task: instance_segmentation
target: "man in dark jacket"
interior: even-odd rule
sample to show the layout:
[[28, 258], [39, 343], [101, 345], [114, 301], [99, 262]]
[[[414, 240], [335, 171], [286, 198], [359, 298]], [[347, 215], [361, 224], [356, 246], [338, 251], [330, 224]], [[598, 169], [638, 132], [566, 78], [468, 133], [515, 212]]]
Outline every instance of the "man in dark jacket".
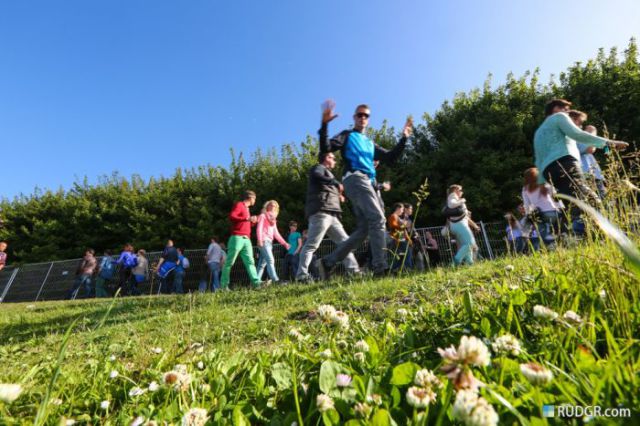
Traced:
[[322, 126], [319, 132], [320, 153], [341, 151], [345, 166], [343, 181], [345, 193], [352, 205], [357, 225], [349, 238], [337, 246], [334, 252], [318, 261], [317, 265], [321, 276], [326, 279], [332, 267], [360, 245], [368, 235], [372, 256], [372, 267], [374, 276], [384, 276], [388, 270], [385, 236], [385, 215], [381, 200], [375, 188], [376, 180], [375, 160], [385, 163], [393, 162], [400, 156], [412, 131], [412, 122], [409, 118], [404, 126], [401, 140], [390, 150], [380, 147], [366, 135], [366, 129], [369, 123], [370, 110], [367, 105], [359, 105], [353, 115], [354, 123], [353, 129], [343, 131], [332, 138], [328, 138], [328, 123], [338, 116], [333, 113], [334, 103], [327, 103], [322, 113]]
[[[342, 186], [330, 171], [336, 164], [335, 154], [328, 152], [319, 155], [319, 163], [309, 170], [308, 185], [305, 207], [305, 214], [309, 223], [306, 240], [300, 252], [300, 259], [296, 277], [298, 281], [311, 281], [308, 269], [314, 253], [318, 248], [323, 238], [326, 234], [334, 243], [339, 244], [348, 239], [347, 235], [340, 221], [341, 209]], [[355, 273], [359, 272], [358, 264], [353, 254], [349, 253], [342, 262], [348, 273]]]

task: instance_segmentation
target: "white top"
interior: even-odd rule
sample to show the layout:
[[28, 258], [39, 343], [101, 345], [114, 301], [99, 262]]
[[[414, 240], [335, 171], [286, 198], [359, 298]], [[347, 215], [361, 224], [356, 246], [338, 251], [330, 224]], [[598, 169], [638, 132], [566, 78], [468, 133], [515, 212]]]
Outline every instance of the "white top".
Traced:
[[452, 209], [462, 207], [464, 213], [460, 216], [450, 217], [449, 219], [454, 222], [458, 222], [467, 215], [466, 198], [460, 198], [453, 192], [448, 195], [447, 202], [447, 207]]
[[553, 188], [547, 184], [543, 184], [547, 187], [548, 192], [545, 196], [541, 194], [541, 186], [532, 192], [529, 192], [526, 187], [523, 187], [522, 192], [522, 199], [526, 213], [530, 213], [536, 210], [537, 207], [541, 212], [556, 211], [564, 207], [562, 201], [555, 201], [552, 196], [553, 192]]

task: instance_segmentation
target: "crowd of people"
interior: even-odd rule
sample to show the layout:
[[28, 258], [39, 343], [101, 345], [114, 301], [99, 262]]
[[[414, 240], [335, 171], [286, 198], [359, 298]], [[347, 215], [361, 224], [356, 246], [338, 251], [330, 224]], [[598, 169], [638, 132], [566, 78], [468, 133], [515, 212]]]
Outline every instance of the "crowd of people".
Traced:
[[[412, 205], [406, 203], [395, 203], [390, 215], [386, 216], [382, 192], [390, 190], [390, 182], [378, 182], [376, 170], [379, 163], [392, 163], [401, 155], [412, 133], [413, 123], [409, 118], [403, 128], [400, 140], [390, 150], [380, 147], [366, 135], [371, 110], [366, 104], [358, 105], [353, 116], [354, 125], [332, 137], [328, 137], [328, 126], [337, 116], [334, 112], [335, 104], [329, 100], [323, 106], [319, 143], [318, 163], [309, 170], [304, 216], [309, 227], [301, 233], [295, 220], [288, 223], [289, 231], [285, 239], [278, 230], [279, 203], [275, 200], [266, 200], [258, 216], [251, 213], [257, 198], [255, 191], [247, 190], [229, 212], [230, 236], [226, 245], [214, 236], [206, 252], [207, 276], [200, 280], [199, 291], [229, 290], [231, 282], [231, 270], [239, 255], [245, 266], [252, 288], [289, 281], [306, 282], [329, 279], [340, 263], [348, 276], [360, 276], [365, 266], [377, 278], [411, 269], [423, 270], [426, 264], [437, 265], [441, 262], [437, 240], [428, 231], [423, 239], [415, 233]], [[587, 119], [586, 113], [570, 109], [571, 103], [562, 99], [553, 99], [545, 107], [546, 118], [534, 134], [535, 167], [525, 170], [521, 201], [516, 213], [505, 213], [507, 242], [514, 253], [555, 247], [557, 236], [567, 232], [583, 236], [585, 227], [579, 210], [553, 197], [557, 192], [599, 204], [606, 195], [605, 180], [594, 154], [595, 149], [625, 149], [629, 144], [600, 137], [593, 126], [582, 127]], [[183, 251], [169, 239], [156, 266], [150, 265], [144, 250], [140, 249], [135, 253], [132, 244], [126, 244], [117, 260], [106, 250], [99, 263], [93, 250], [88, 249], [77, 271], [77, 279], [68, 294], [74, 299], [82, 287], [86, 296], [106, 297], [109, 282], [124, 295], [137, 295], [141, 284], [152, 277], [157, 278], [159, 293], [184, 293], [184, 271], [191, 266]], [[451, 238], [455, 252], [454, 265], [472, 264], [478, 256], [478, 246], [475, 237], [480, 228], [472, 219], [461, 185], [455, 183], [450, 186], [442, 213], [446, 223], [442, 230], [443, 235]], [[343, 203], [348, 199], [355, 221], [355, 227], [349, 235], [342, 224]], [[275, 265], [274, 241], [286, 249], [283, 279], [278, 275]], [[323, 256], [317, 256], [317, 250], [325, 236], [335, 243], [335, 249]], [[341, 153], [344, 168], [341, 181], [332, 173], [336, 163], [336, 151]], [[357, 259], [353, 252], [367, 239], [368, 250], [365, 259]], [[6, 263], [6, 242], [0, 242], [0, 270]], [[254, 227], [259, 256], [256, 263], [252, 241]]]

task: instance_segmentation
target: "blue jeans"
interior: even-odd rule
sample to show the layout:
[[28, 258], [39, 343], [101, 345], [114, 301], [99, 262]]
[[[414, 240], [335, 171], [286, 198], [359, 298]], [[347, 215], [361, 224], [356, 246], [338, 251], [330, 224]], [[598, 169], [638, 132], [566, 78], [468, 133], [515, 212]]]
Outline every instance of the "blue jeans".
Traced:
[[553, 211], [547, 211], [541, 212], [541, 222], [539, 225], [539, 234], [541, 239], [545, 245], [549, 245], [555, 241], [555, 236], [560, 230], [561, 216], [561, 212], [552, 210]]
[[260, 254], [257, 267], [257, 273], [259, 278], [261, 279], [266, 267], [269, 278], [274, 282], [280, 281], [276, 271], [275, 266], [275, 262], [272, 249], [273, 245], [272, 241], [264, 240], [262, 247], [259, 247], [259, 252]]
[[83, 274], [77, 277], [71, 290], [68, 295], [69, 299], [75, 299], [79, 291], [80, 287], [83, 287], [85, 296], [90, 297], [92, 291], [91, 286], [91, 280], [92, 276], [89, 274]]
[[[220, 287], [220, 280], [221, 266], [219, 262], [209, 262], [208, 265], [210, 273], [209, 287], [211, 291], [217, 291]], [[201, 291], [205, 291], [202, 288]]]
[[459, 221], [450, 223], [450, 231], [454, 234], [458, 248], [458, 250], [454, 258], [455, 265], [460, 265], [463, 263], [474, 264], [473, 253], [473, 248], [475, 244], [475, 239], [466, 219], [463, 219]]
[[176, 294], [184, 294], [183, 281], [185, 273], [185, 272], [186, 271], [183, 270], [179, 271], [175, 271], [174, 279], [173, 284], [173, 290], [174, 290]]

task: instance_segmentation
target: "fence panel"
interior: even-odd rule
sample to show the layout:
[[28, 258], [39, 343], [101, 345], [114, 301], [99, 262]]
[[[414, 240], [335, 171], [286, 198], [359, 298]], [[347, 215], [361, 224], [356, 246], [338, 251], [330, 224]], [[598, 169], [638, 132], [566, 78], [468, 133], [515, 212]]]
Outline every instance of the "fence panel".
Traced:
[[21, 266], [12, 284], [4, 298], [3, 302], [13, 302], [34, 301], [37, 294], [51, 264], [47, 262], [48, 263], [29, 264]]
[[[6, 294], [3, 302], [19, 302], [41, 300], [62, 300], [68, 298], [76, 277], [75, 272], [82, 259], [66, 260], [20, 266], [17, 274]], [[428, 267], [446, 266], [452, 264], [456, 248], [450, 235], [442, 235], [442, 226], [419, 228], [415, 230], [425, 249], [427, 245], [427, 235], [431, 234], [437, 245], [437, 249], [426, 250], [429, 260]], [[495, 258], [507, 254], [507, 248], [504, 238], [505, 234], [503, 225], [499, 223], [484, 223], [482, 232], [476, 235], [480, 258], [489, 259], [491, 253]], [[185, 250], [185, 256], [190, 260], [190, 266], [185, 272], [183, 284], [185, 292], [198, 291], [200, 284], [210, 282], [210, 273], [205, 257], [206, 249]], [[245, 287], [249, 285], [249, 279], [242, 262], [238, 258], [231, 271], [231, 288]], [[285, 248], [277, 244], [273, 246], [276, 270], [281, 280], [288, 280], [292, 278], [285, 269]], [[160, 282], [150, 271], [149, 278], [137, 287], [142, 294], [158, 293]], [[362, 268], [366, 268], [370, 257], [367, 241], [353, 252]], [[15, 267], [8, 266], [0, 272], [0, 297], [5, 291]], [[313, 259], [329, 254], [336, 246], [331, 240], [323, 240]], [[155, 267], [162, 252], [148, 252], [147, 257], [151, 268]], [[118, 270], [109, 286], [111, 294], [115, 293], [118, 282]], [[94, 297], [94, 294], [86, 295], [83, 288], [79, 288], [76, 298]], [[259, 249], [254, 246], [254, 259], [257, 267]], [[336, 269], [336, 274], [344, 273], [344, 268], [340, 264]], [[265, 270], [262, 280], [268, 278]], [[389, 259], [392, 256], [390, 246]], [[95, 283], [91, 284], [95, 292]], [[314, 273], [312, 266], [309, 272]]]

